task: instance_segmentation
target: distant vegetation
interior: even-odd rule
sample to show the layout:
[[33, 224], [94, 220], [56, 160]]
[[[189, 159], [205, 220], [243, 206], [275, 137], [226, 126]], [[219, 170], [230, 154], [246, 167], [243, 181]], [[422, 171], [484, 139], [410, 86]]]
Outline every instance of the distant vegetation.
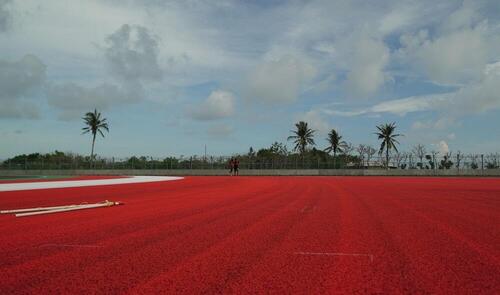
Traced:
[[[399, 143], [397, 138], [403, 135], [395, 133], [396, 123], [377, 125], [375, 134], [381, 143], [378, 149], [366, 144], [355, 146], [348, 142], [333, 128], [325, 139], [327, 146], [320, 149], [316, 147], [315, 135], [316, 131], [310, 128], [307, 122], [301, 121], [296, 123], [287, 140], [294, 143], [293, 150], [289, 151], [285, 143], [273, 142], [269, 147], [260, 149], [256, 151], [251, 146], [248, 153], [231, 155], [238, 158], [243, 169], [270, 169], [321, 168], [325, 169], [354, 168], [365, 168], [434, 169], [468, 168], [473, 169], [494, 169], [500, 166], [500, 154], [476, 155], [465, 155], [461, 152], [440, 154], [433, 150], [427, 151], [424, 145], [419, 144], [413, 147], [411, 152], [400, 152], [397, 147]], [[217, 156], [202, 156], [154, 158], [145, 156], [133, 156], [129, 158], [108, 158], [96, 157], [94, 150], [96, 135], [99, 134], [104, 137], [103, 131], [109, 131], [107, 120], [97, 111], [86, 113], [83, 119], [85, 124], [83, 131], [92, 135], [92, 147], [90, 156], [86, 156], [58, 151], [52, 153], [42, 154], [36, 153], [19, 155], [6, 160], [0, 164], [1, 168], [22, 169], [181, 169], [218, 169], [227, 168], [228, 157]]]

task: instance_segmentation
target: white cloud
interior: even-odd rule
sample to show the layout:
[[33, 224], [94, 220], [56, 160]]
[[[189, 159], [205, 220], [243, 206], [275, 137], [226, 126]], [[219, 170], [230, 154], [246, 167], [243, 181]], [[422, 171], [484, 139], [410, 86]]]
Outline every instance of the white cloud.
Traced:
[[311, 110], [307, 112], [299, 115], [295, 118], [299, 121], [303, 121], [307, 122], [312, 129], [317, 130], [318, 134], [325, 135], [330, 131], [331, 127], [330, 123], [328, 121], [325, 117], [323, 113], [317, 110]]
[[441, 118], [432, 124], [426, 123], [418, 123], [413, 126], [417, 129], [431, 126], [437, 128], [443, 129], [453, 124], [455, 119], [463, 116], [482, 113], [488, 111], [496, 110], [500, 109], [500, 96], [498, 96], [498, 85], [500, 85], [500, 61], [486, 66], [478, 82], [470, 83], [458, 89], [457, 91], [439, 94], [419, 96], [415, 96], [393, 100], [385, 101], [368, 108], [355, 110], [333, 110], [325, 109], [322, 111], [329, 115], [350, 116], [355, 116], [371, 114], [388, 113], [404, 116], [408, 113], [430, 111], [437, 111], [441, 114]]
[[406, 27], [414, 23], [417, 17], [422, 17], [421, 12], [422, 8], [415, 6], [415, 3], [410, 4], [406, 3], [398, 5], [380, 19], [380, 24], [378, 30], [383, 34], [389, 34], [401, 30]]
[[245, 97], [248, 101], [276, 104], [289, 103], [296, 101], [300, 94], [302, 89], [316, 76], [317, 69], [305, 58], [290, 55], [286, 55], [277, 59], [266, 61], [256, 66], [249, 74], [246, 80], [244, 89]]
[[376, 93], [384, 84], [388, 79], [388, 74], [384, 72], [384, 69], [388, 63], [390, 54], [389, 50], [383, 41], [372, 37], [363, 35], [356, 40], [353, 44], [354, 53], [352, 59], [352, 64], [346, 80], [345, 85], [350, 95], [356, 98], [363, 98], [368, 97]]
[[452, 13], [431, 36], [427, 30], [422, 30], [414, 34], [404, 34], [399, 38], [402, 46], [398, 53], [403, 62], [411, 66], [437, 84], [462, 84], [472, 81], [476, 81], [496, 50], [498, 50], [497, 37], [492, 37], [488, 22], [477, 17], [476, 8], [467, 0], [462, 7]]
[[443, 32], [452, 32], [458, 30], [467, 29], [473, 26], [475, 22], [477, 22], [480, 17], [477, 11], [478, 8], [474, 2], [475, 1], [465, 0], [459, 8], [451, 13], [445, 20], [439, 29]]
[[461, 88], [456, 92], [454, 94], [453, 104], [449, 106], [449, 111], [451, 116], [458, 116], [481, 113], [487, 111], [500, 109], [500, 96], [498, 95], [498, 91], [500, 83], [500, 61], [486, 66], [478, 82], [471, 83]]
[[322, 53], [324, 53], [328, 55], [332, 55], [333, 56], [337, 51], [334, 43], [324, 41], [317, 44], [312, 48]]
[[196, 106], [192, 106], [188, 111], [188, 113], [193, 119], [198, 120], [214, 120], [229, 117], [233, 115], [234, 111], [234, 103], [235, 99], [233, 94], [230, 92], [219, 90], [212, 92], [205, 101], [200, 104]]
[[449, 153], [449, 147], [446, 141], [442, 140], [436, 144], [435, 145], [440, 155], [444, 155], [448, 153]]
[[[415, 96], [393, 100], [385, 101], [368, 108], [355, 110], [349, 110], [345, 111], [341, 110], [335, 110], [325, 109], [322, 111], [329, 115], [348, 116], [346, 117], [365, 115], [384, 113], [388, 113], [403, 116], [409, 113], [425, 111], [437, 109], [444, 105], [448, 104], [450, 98], [448, 94], [443, 94], [439, 95]], [[416, 127], [419, 128], [423, 127], [423, 123], [418, 123]]]
[[0, 118], [36, 118], [39, 116], [38, 103], [33, 98], [41, 89], [45, 81], [46, 73], [46, 67], [38, 57], [31, 55], [27, 55], [18, 61], [13, 62], [0, 60]]

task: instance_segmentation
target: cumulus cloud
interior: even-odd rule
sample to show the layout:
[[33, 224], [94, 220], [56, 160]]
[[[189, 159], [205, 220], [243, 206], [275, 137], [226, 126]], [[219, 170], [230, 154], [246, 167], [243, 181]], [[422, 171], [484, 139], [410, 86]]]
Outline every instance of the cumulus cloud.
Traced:
[[323, 113], [317, 110], [311, 110], [307, 112], [302, 114], [299, 114], [296, 119], [299, 121], [303, 121], [307, 122], [312, 129], [317, 130], [317, 132], [323, 135], [327, 134], [330, 130], [331, 126], [327, 119]]
[[245, 98], [249, 101], [276, 104], [290, 103], [296, 101], [299, 96], [301, 91], [315, 76], [317, 72], [316, 68], [306, 59], [291, 55], [287, 55], [279, 58], [266, 61], [259, 64], [249, 73], [245, 82]]
[[353, 43], [354, 51], [352, 59], [352, 64], [345, 83], [348, 92], [352, 97], [361, 98], [368, 97], [376, 93], [379, 89], [388, 79], [388, 74], [384, 72], [384, 69], [388, 63], [390, 54], [389, 50], [383, 41], [367, 36], [362, 36]]
[[453, 104], [449, 106], [449, 111], [452, 116], [460, 116], [468, 114], [475, 114], [487, 111], [500, 109], [500, 97], [498, 94], [498, 88], [500, 84], [500, 62], [495, 62], [497, 63], [488, 64], [485, 68], [478, 82], [471, 83], [461, 88], [456, 92], [454, 93]]
[[422, 8], [418, 6], [418, 3], [406, 3], [402, 4], [400, 3], [387, 13], [380, 19], [380, 23], [378, 29], [382, 34], [389, 34], [403, 29], [413, 24], [417, 18], [423, 17], [422, 14]]
[[158, 45], [156, 40], [145, 27], [125, 24], [106, 38], [105, 57], [109, 72], [118, 84], [104, 83], [93, 86], [83, 86], [74, 82], [47, 85], [46, 93], [49, 105], [59, 110], [59, 119], [66, 120], [75, 120], [80, 118], [82, 113], [93, 109], [106, 110], [112, 107], [126, 104], [139, 102], [145, 98], [145, 90], [143, 84], [146, 82], [157, 81], [161, 79], [162, 73], [158, 63]]
[[148, 29], [142, 26], [124, 24], [116, 31], [107, 37], [106, 41], [108, 46], [105, 49], [105, 56], [111, 73], [118, 79], [128, 83], [139, 83], [147, 81], [157, 81], [161, 79], [162, 75], [162, 71], [158, 63], [158, 42], [154, 36], [150, 33]]
[[12, 0], [0, 0], [0, 33], [8, 30], [11, 24], [11, 14], [8, 6], [11, 1]]
[[475, 8], [471, 3], [466, 1], [463, 6], [451, 14], [432, 35], [426, 30], [421, 30], [414, 34], [403, 34], [400, 38], [401, 47], [398, 54], [403, 60], [432, 81], [439, 84], [462, 84], [472, 80], [477, 80], [495, 49], [496, 44], [489, 34], [490, 30], [487, 21], [478, 19]]
[[39, 114], [37, 103], [33, 100], [33, 96], [41, 89], [45, 81], [46, 73], [46, 67], [38, 57], [31, 55], [27, 55], [18, 61], [13, 62], [0, 60], [0, 103], [2, 106], [0, 109], [0, 118], [37, 118]]
[[233, 94], [230, 92], [219, 90], [212, 92], [207, 98], [207, 99], [200, 104], [189, 108], [188, 113], [193, 119], [198, 120], [214, 120], [229, 117], [233, 115], [234, 111], [234, 103], [235, 99]]
[[102, 84], [95, 87], [85, 87], [72, 83], [66, 83], [64, 84], [58, 84], [47, 86], [47, 96], [49, 105], [56, 108], [60, 111], [59, 118], [63, 120], [79, 120], [83, 112], [95, 109], [102, 110], [106, 110], [113, 106], [121, 105], [138, 101], [138, 97], [132, 96], [115, 85], [109, 84]]
[[443, 155], [449, 153], [450, 150], [448, 145], [446, 141], [442, 140], [435, 144], [435, 145], [439, 154]]
[[363, 109], [342, 111], [326, 109], [322, 111], [327, 114], [343, 116], [355, 116], [371, 114], [389, 113], [403, 116], [409, 113], [428, 111], [437, 111], [441, 115], [440, 119], [434, 122], [418, 123], [413, 124], [414, 129], [432, 128], [444, 129], [452, 125], [456, 119], [461, 117], [500, 109], [500, 97], [498, 94], [498, 85], [500, 85], [500, 61], [486, 66], [483, 71], [479, 81], [470, 83], [461, 87], [457, 91], [439, 94], [419, 96], [415, 96], [382, 102], [368, 108]]

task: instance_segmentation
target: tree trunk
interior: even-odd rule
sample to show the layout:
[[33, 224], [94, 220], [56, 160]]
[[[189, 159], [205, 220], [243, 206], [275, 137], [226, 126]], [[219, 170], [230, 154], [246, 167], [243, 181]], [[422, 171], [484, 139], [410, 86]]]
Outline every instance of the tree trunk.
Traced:
[[91, 160], [90, 158], [91, 164], [91, 169], [93, 166], [94, 150], [94, 148], [96, 135], [94, 132], [93, 137], [92, 143], [91, 156]]
[[336, 152], [334, 148], [334, 169], [338, 169], [336, 167]]
[[389, 149], [387, 145], [386, 147], [386, 167], [388, 171], [389, 169]]

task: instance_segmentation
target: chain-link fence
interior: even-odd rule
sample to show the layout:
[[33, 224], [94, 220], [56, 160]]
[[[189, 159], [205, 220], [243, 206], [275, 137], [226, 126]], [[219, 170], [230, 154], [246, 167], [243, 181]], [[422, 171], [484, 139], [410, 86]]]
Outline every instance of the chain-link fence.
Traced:
[[[0, 169], [47, 170], [94, 169], [229, 169], [229, 161], [231, 157], [223, 156], [202, 156], [158, 158], [150, 157], [114, 158], [98, 158], [91, 162], [89, 157], [75, 156], [53, 157], [49, 159], [39, 158], [31, 159], [27, 157], [4, 161], [0, 165]], [[235, 157], [239, 162], [240, 169], [382, 169], [386, 167], [386, 157], [380, 156], [340, 155], [334, 157], [330, 155], [312, 156], [304, 156], [294, 154], [285, 156], [267, 157], [261, 157], [244, 155]], [[432, 154], [417, 156], [410, 153], [399, 153], [390, 155], [388, 168], [395, 169], [495, 169], [500, 167], [500, 153], [482, 155], [478, 154], [448, 154], [444, 155]]]

